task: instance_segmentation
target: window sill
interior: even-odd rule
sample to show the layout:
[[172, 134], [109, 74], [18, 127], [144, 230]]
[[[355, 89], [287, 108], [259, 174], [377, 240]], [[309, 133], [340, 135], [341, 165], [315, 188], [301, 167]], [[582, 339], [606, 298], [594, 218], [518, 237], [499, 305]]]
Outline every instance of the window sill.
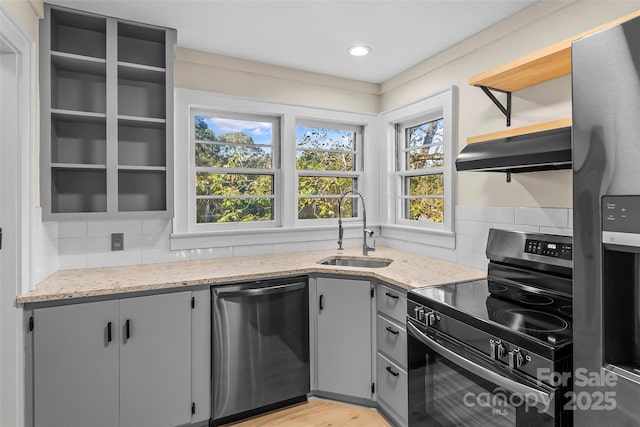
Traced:
[[387, 238], [400, 240], [451, 249], [455, 249], [455, 232], [416, 227], [401, 225], [390, 224], [381, 226], [381, 236]]
[[[337, 241], [338, 233], [337, 224], [327, 225], [292, 227], [282, 227], [247, 229], [234, 229], [171, 233], [170, 238], [170, 247], [171, 251], [182, 250], [199, 249], [268, 244], [289, 243], [329, 241], [333, 240]], [[362, 224], [357, 222], [353, 224], [344, 224], [344, 239], [361, 238]]]

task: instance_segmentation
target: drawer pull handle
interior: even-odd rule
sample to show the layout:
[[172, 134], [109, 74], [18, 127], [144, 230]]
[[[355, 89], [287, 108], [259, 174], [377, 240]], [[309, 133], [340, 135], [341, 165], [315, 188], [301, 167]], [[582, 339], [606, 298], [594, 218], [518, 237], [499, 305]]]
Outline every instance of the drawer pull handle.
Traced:
[[388, 332], [394, 335], [398, 335], [399, 333], [400, 332], [393, 329], [389, 326], [387, 326], [386, 329]]
[[107, 327], [107, 341], [110, 342], [112, 341], [112, 322], [108, 322]]
[[385, 292], [386, 296], [390, 298], [397, 299], [399, 298], [399, 296], [391, 293], [389, 292]]
[[322, 293], [319, 297], [319, 311], [321, 312], [324, 308], [324, 297]]
[[127, 319], [125, 323], [125, 336], [128, 341], [131, 337], [131, 323], [130, 319]]
[[386, 367], [387, 372], [391, 374], [392, 376], [397, 377], [399, 376], [399, 374], [398, 372], [394, 372], [392, 368], [389, 366]]

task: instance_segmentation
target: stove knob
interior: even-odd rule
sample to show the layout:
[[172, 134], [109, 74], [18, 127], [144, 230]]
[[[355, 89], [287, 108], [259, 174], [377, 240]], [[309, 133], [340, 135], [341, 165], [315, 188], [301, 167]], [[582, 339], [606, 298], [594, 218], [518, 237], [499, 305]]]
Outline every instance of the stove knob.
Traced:
[[425, 313], [424, 312], [424, 308], [418, 306], [414, 308], [415, 318], [419, 321], [424, 322], [424, 317]]
[[524, 363], [524, 357], [519, 349], [514, 349], [513, 351], [509, 352], [509, 366], [512, 368], [520, 368]]
[[437, 317], [434, 311], [427, 313], [426, 316], [427, 322], [426, 320], [427, 325], [432, 326], [436, 324], [439, 319]]
[[500, 359], [504, 357], [505, 355], [506, 349], [504, 345], [502, 344], [500, 340], [495, 340], [491, 339], [490, 341], [490, 345], [491, 357], [494, 359]]

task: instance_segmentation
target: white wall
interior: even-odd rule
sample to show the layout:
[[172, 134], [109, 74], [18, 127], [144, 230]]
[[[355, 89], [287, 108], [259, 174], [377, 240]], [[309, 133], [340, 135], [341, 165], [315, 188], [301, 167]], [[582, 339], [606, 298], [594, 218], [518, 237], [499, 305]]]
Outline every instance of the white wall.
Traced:
[[[408, 103], [453, 84], [459, 87], [459, 109], [458, 150], [462, 150], [468, 137], [506, 129], [505, 118], [482, 91], [468, 84], [469, 77], [490, 69], [640, 9], [640, 2], [611, 0], [603, 1], [583, 0], [579, 1], [543, 1], [474, 36], [385, 82], [381, 89], [382, 96], [381, 109], [385, 111]], [[463, 205], [549, 207], [571, 208], [572, 204], [572, 189], [571, 171], [513, 174], [511, 183], [506, 183], [503, 174], [468, 172], [458, 174], [458, 192], [457, 203]], [[512, 101], [512, 128], [564, 118], [571, 117], [571, 79], [567, 76], [515, 92]]]
[[[180, 48], [176, 50], [175, 87], [213, 94], [223, 94], [290, 105], [303, 105], [323, 109], [370, 113], [390, 110], [455, 85], [459, 87], [458, 150], [464, 146], [467, 137], [507, 128], [504, 118], [482, 91], [468, 85], [468, 77], [639, 9], [640, 1], [584, 1], [541, 2], [475, 36], [379, 85], [354, 81]], [[245, 255], [331, 247], [335, 246], [335, 238], [330, 230], [324, 238], [316, 233], [311, 241], [273, 234], [256, 234], [253, 245], [239, 244], [237, 240], [221, 234], [209, 249], [206, 243], [177, 243], [170, 239], [171, 229], [168, 222], [143, 220], [127, 221], [60, 223], [58, 235], [49, 226], [47, 236], [53, 236], [49, 247], [59, 246], [59, 268], [64, 269]], [[550, 212], [571, 212], [571, 171], [557, 171], [513, 175], [511, 183], [506, 183], [504, 174], [468, 173], [457, 174], [457, 207], [456, 230], [456, 249], [449, 250], [429, 246], [429, 238], [422, 243], [392, 239], [378, 239], [378, 244], [383, 243], [473, 265], [484, 263], [482, 244], [486, 237], [485, 222], [464, 215], [473, 206], [499, 211], [513, 211], [514, 222], [506, 224], [515, 229], [541, 228], [538, 220], [517, 222], [515, 212], [529, 212], [524, 208], [542, 209], [543, 216]], [[512, 122], [514, 127], [571, 116], [571, 79], [567, 76], [514, 93]], [[108, 234], [125, 231], [125, 252], [110, 252]], [[182, 130], [176, 126], [176, 151], [181, 149]], [[553, 227], [566, 234], [572, 225], [557, 224]], [[358, 236], [354, 235], [349, 244], [358, 245]], [[384, 143], [378, 136], [376, 144]], [[369, 165], [378, 166], [375, 159]]]

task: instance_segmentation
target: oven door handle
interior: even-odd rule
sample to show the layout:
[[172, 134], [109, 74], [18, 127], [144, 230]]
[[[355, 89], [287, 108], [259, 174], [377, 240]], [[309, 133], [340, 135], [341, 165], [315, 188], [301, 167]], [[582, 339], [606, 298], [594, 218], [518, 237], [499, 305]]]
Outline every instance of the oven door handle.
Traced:
[[415, 338], [437, 353], [466, 370], [507, 390], [525, 397], [534, 403], [543, 412], [553, 417], [555, 416], [555, 410], [554, 399], [547, 393], [518, 382], [483, 367], [459, 355], [431, 339], [408, 320], [407, 325], [407, 332]]

